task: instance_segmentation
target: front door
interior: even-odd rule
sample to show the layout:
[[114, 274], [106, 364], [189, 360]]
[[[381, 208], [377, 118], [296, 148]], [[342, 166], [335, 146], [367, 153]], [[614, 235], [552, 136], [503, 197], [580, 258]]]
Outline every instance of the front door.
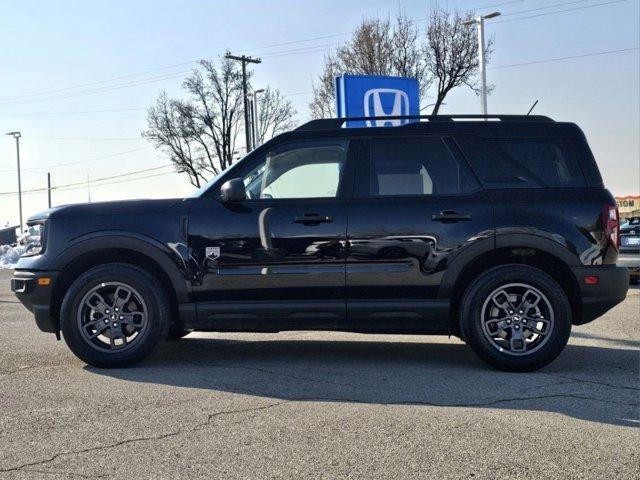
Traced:
[[471, 172], [450, 139], [433, 136], [405, 136], [392, 135], [362, 141], [358, 163], [354, 196], [350, 206], [348, 235], [349, 249], [347, 261], [347, 304], [350, 321], [365, 328], [382, 327], [386, 329], [446, 331], [449, 309], [448, 300], [438, 298], [439, 287], [444, 274], [453, 259], [462, 251], [478, 241], [492, 242], [493, 232], [492, 208]]
[[234, 176], [243, 179], [248, 197], [242, 201], [223, 203], [215, 195], [202, 198], [192, 207], [189, 220], [189, 243], [201, 277], [194, 288], [199, 320], [217, 328], [272, 330], [318, 326], [345, 318], [345, 268], [348, 201], [344, 192], [350, 191], [345, 174], [350, 143], [342, 138], [287, 142], [266, 150], [239, 168], [234, 169]]

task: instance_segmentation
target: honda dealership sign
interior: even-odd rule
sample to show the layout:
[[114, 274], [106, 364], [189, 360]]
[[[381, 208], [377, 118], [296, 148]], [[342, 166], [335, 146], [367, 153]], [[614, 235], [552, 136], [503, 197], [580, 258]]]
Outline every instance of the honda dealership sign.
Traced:
[[[417, 80], [410, 78], [379, 76], [343, 75], [335, 78], [335, 86], [337, 110], [337, 116], [341, 118], [356, 117], [390, 117], [408, 115], [419, 115], [419, 85]], [[349, 122], [349, 127], [374, 126], [397, 126], [411, 121], [404, 119], [380, 119], [363, 122]]]

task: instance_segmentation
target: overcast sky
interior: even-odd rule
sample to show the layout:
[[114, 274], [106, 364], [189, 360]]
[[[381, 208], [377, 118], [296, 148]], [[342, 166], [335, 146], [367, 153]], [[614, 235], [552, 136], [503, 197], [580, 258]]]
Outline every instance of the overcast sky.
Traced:
[[[89, 193], [83, 181], [166, 165], [169, 161], [139, 136], [145, 125], [145, 110], [163, 89], [171, 95], [180, 95], [180, 83], [199, 58], [217, 56], [228, 48], [233, 52], [262, 57], [263, 63], [255, 67], [255, 87], [275, 86], [295, 104], [300, 122], [307, 119], [312, 81], [320, 73], [324, 52], [342, 42], [365, 16], [386, 16], [403, 7], [411, 18], [422, 19], [428, 15], [429, 1], [348, 0], [298, 1], [88, 1], [26, 2], [3, 0], [0, 24], [0, 133], [20, 129], [24, 190], [46, 187], [46, 172], [51, 171], [53, 186], [79, 182], [78, 188], [53, 192], [53, 204], [87, 201]], [[616, 195], [638, 194], [640, 173], [640, 13], [638, 0], [520, 0], [452, 0], [440, 4], [485, 14], [498, 9], [504, 16], [486, 22], [487, 34], [495, 37], [495, 50], [488, 72], [488, 81], [496, 87], [488, 102], [491, 113], [525, 113], [536, 99], [540, 100], [535, 112], [580, 125], [587, 135], [609, 189]], [[185, 177], [161, 168], [140, 175], [122, 177], [122, 183], [90, 187], [91, 201], [123, 198], [184, 196], [193, 190]], [[17, 191], [14, 140], [0, 136], [0, 192]], [[449, 96], [442, 113], [478, 113], [481, 102], [469, 89], [460, 88]], [[17, 196], [0, 195], [0, 225], [17, 222]], [[25, 217], [47, 207], [46, 192], [23, 195]], [[613, 51], [605, 54], [538, 63], [532, 62]], [[145, 180], [130, 180], [147, 175]]]

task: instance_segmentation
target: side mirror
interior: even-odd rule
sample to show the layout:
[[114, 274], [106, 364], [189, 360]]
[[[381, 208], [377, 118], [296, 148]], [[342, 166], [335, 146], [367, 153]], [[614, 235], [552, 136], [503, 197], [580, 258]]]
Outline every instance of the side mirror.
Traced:
[[220, 198], [223, 203], [245, 200], [246, 198], [246, 192], [244, 183], [242, 179], [238, 178], [234, 178], [229, 180], [222, 185], [220, 192]]

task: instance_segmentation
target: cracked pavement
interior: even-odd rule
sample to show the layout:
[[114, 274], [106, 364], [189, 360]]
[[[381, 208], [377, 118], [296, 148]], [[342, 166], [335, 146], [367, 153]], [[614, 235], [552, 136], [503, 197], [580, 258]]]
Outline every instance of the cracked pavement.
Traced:
[[481, 363], [461, 341], [444, 337], [301, 332], [274, 334], [237, 334], [193, 333], [183, 340], [165, 344], [152, 358], [131, 369], [101, 370], [86, 366], [52, 335], [38, 332], [31, 316], [8, 291], [9, 270], [0, 272], [0, 479], [147, 478], [519, 478], [636, 478], [640, 477], [639, 343], [640, 296], [634, 288], [625, 302], [594, 323], [575, 328], [565, 352], [554, 363], [537, 372], [526, 374], [497, 372]]

